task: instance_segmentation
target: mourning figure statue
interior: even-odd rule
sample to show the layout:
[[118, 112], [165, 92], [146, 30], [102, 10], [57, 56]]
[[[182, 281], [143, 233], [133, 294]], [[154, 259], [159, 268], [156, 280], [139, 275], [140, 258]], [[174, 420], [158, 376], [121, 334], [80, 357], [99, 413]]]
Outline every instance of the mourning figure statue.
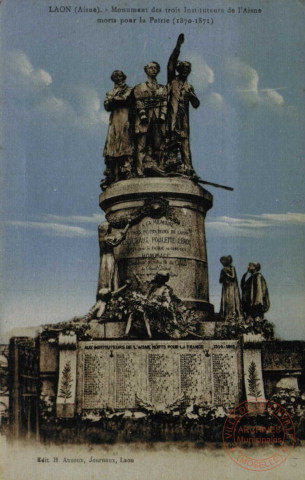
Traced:
[[233, 259], [232, 259], [231, 255], [220, 257], [220, 261], [224, 268], [221, 270], [219, 282], [222, 284], [222, 290], [220, 311], [220, 315], [226, 320], [230, 320], [237, 319], [242, 317], [242, 311], [239, 291], [237, 278], [235, 269], [232, 263]]
[[118, 290], [119, 286], [119, 278], [118, 269], [114, 254], [114, 248], [120, 244], [123, 241], [130, 226], [128, 222], [124, 229], [114, 229], [106, 222], [98, 226], [99, 239], [100, 257], [99, 279], [98, 281], [97, 298], [101, 289], [107, 289], [110, 291]]
[[194, 174], [191, 157], [190, 144], [189, 107], [190, 102], [194, 108], [198, 108], [200, 104], [199, 100], [195, 94], [193, 86], [187, 83], [187, 79], [191, 71], [191, 63], [186, 61], [178, 61], [181, 46], [184, 41], [184, 35], [180, 34], [178, 38], [177, 43], [169, 59], [167, 68], [169, 100], [168, 107], [168, 137], [169, 149], [177, 153], [180, 152], [182, 164], [178, 169], [178, 172], [190, 176]]
[[106, 98], [104, 102], [104, 106], [107, 112], [111, 112], [106, 141], [103, 154], [105, 159], [106, 169], [104, 173], [106, 178], [101, 182], [101, 187], [105, 188], [112, 183], [124, 178], [129, 178], [132, 174], [132, 167], [134, 151], [132, 129], [132, 124], [131, 97], [132, 89], [125, 84], [126, 76], [122, 71], [116, 70], [110, 75], [114, 83], [114, 88], [106, 94]]
[[158, 271], [155, 276], [150, 283], [150, 287], [148, 293], [148, 300], [156, 300], [160, 302], [165, 307], [172, 310], [172, 290], [167, 283], [169, 281], [170, 275], [167, 271]]
[[[168, 272], [163, 271], [159, 271], [146, 287], [145, 289], [145, 295], [147, 299], [147, 306], [156, 308], [160, 306], [166, 310], [171, 325], [177, 327], [177, 331], [172, 334], [172, 338], [178, 338], [178, 325], [173, 306], [173, 299], [172, 301], [173, 292], [171, 288], [167, 283], [170, 276]], [[144, 309], [142, 318], [145, 325], [147, 334], [150, 339], [152, 337], [149, 319], [146, 309], [145, 311]], [[125, 331], [125, 335], [128, 335], [132, 326], [133, 320], [133, 315], [132, 311], [129, 315]], [[138, 284], [140, 283], [137, 278]]]
[[167, 99], [167, 87], [157, 83], [157, 76], [160, 71], [160, 65], [156, 62], [150, 62], [144, 68], [147, 77], [147, 81], [136, 85], [133, 92], [135, 105], [135, 122], [134, 129], [136, 144], [136, 172], [137, 176], [142, 177], [144, 168], [152, 173], [163, 174], [162, 147], [165, 141], [166, 127]]
[[[241, 280], [242, 298], [242, 304], [245, 314], [253, 318], [259, 317], [262, 318], [264, 317], [264, 313], [268, 311], [270, 307], [270, 304], [268, 290], [266, 282], [262, 274], [260, 273], [261, 265], [258, 263], [251, 262], [249, 263], [247, 272], [243, 276]], [[247, 278], [248, 274], [250, 276]]]

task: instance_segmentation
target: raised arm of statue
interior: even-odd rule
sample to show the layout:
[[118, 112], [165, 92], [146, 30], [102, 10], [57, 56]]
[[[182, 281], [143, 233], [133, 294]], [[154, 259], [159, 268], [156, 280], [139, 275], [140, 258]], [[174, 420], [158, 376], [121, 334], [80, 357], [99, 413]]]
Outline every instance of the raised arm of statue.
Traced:
[[180, 34], [177, 41], [176, 45], [171, 55], [170, 56], [167, 67], [167, 82], [170, 83], [175, 78], [175, 74], [178, 58], [180, 54], [180, 50], [181, 46], [184, 41], [184, 34]]

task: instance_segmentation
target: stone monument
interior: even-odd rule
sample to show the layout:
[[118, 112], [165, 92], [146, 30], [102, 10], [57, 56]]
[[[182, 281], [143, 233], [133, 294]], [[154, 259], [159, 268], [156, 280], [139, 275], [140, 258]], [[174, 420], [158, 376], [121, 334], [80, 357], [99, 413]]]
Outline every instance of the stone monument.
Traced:
[[[278, 385], [296, 385], [303, 372], [299, 362], [305, 345], [300, 345], [292, 363], [293, 374], [286, 378], [276, 352], [276, 342], [270, 342], [273, 338], [273, 328], [263, 316], [269, 307], [268, 289], [258, 263], [250, 263], [248, 271], [242, 278], [242, 301], [239, 292], [236, 272], [230, 254], [220, 258], [223, 268], [221, 272], [222, 298], [220, 313], [216, 315], [209, 299], [209, 284], [205, 229], [205, 218], [213, 203], [213, 196], [200, 185], [206, 184], [231, 190], [231, 188], [201, 180], [193, 169], [190, 141], [189, 106], [198, 108], [200, 103], [193, 88], [187, 81], [192, 64], [178, 61], [184, 37], [181, 33], [169, 58], [167, 69], [167, 85], [161, 85], [156, 81], [161, 66], [153, 60], [144, 67], [147, 80], [133, 87], [126, 86], [126, 74], [117, 69], [111, 74], [115, 87], [106, 94], [105, 109], [111, 113], [104, 151], [106, 169], [101, 184], [100, 206], [105, 213], [106, 222], [98, 227], [100, 255], [96, 302], [87, 315], [61, 324], [44, 326], [36, 339], [16, 337], [11, 340], [9, 359], [11, 375], [10, 414], [15, 434], [44, 431], [49, 436], [56, 418], [87, 420], [99, 412], [100, 418], [113, 420], [128, 410], [135, 420], [137, 414], [176, 411], [190, 419], [199, 418], [197, 412], [215, 412], [217, 407], [230, 409], [245, 397], [250, 401], [261, 400], [276, 387], [273, 370], [279, 369]], [[286, 359], [291, 349], [284, 345]], [[272, 354], [264, 344], [272, 343]]]
[[[213, 202], [213, 196], [199, 185], [199, 179], [193, 169], [191, 161], [189, 114], [189, 104], [196, 108], [200, 105], [192, 86], [187, 83], [187, 78], [191, 70], [191, 64], [187, 62], [178, 62], [179, 52], [185, 37], [181, 34], [168, 62], [168, 84], [164, 86], [157, 83], [157, 75], [161, 69], [157, 62], [151, 62], [144, 67], [147, 77], [147, 81], [136, 86], [129, 96], [130, 117], [134, 111], [134, 122], [129, 129], [129, 139], [124, 143], [135, 146], [135, 154], [129, 156], [129, 179], [122, 174], [109, 176], [102, 183], [103, 192], [100, 197], [100, 205], [106, 216], [107, 221], [113, 230], [118, 232], [129, 225], [126, 235], [115, 250], [116, 265], [119, 272], [120, 282], [131, 281], [131, 288], [135, 288], [138, 282], [148, 282], [161, 270], [168, 271], [170, 278], [169, 283], [175, 294], [185, 306], [195, 308], [200, 314], [198, 318], [202, 321], [207, 320], [213, 312], [213, 306], [209, 301], [208, 267], [205, 234], [205, 217]], [[124, 127], [126, 120], [126, 113], [121, 122], [119, 115], [116, 128], [120, 132]], [[123, 100], [117, 100], [119, 105], [116, 111], [121, 111]], [[112, 128], [114, 112], [112, 111], [109, 129]], [[104, 105], [109, 105], [109, 92]], [[105, 149], [109, 145], [108, 133]], [[119, 91], [116, 99], [121, 98]]]

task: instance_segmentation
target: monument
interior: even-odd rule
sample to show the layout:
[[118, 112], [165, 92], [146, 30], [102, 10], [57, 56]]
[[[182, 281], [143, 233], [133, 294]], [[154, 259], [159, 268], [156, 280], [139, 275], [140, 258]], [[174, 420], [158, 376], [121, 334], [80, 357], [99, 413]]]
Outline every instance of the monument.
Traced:
[[[149, 412], [176, 412], [194, 419], [195, 411], [214, 412], [216, 408], [229, 409], [243, 400], [264, 400], [265, 391], [272, 392], [278, 384], [290, 383], [298, 387], [298, 380], [303, 374], [299, 363], [305, 345], [299, 345], [288, 380], [279, 366], [276, 379], [272, 373], [278, 361], [272, 327], [264, 316], [270, 305], [266, 281], [259, 272], [261, 265], [252, 262], [242, 280], [240, 296], [236, 272], [230, 255], [220, 257], [223, 268], [221, 272], [222, 296], [220, 313], [216, 314], [209, 298], [208, 264], [205, 229], [205, 218], [213, 203], [213, 196], [201, 184], [230, 189], [200, 179], [193, 168], [190, 139], [189, 107], [198, 108], [200, 104], [193, 87], [187, 81], [192, 68], [190, 62], [178, 60], [184, 37], [181, 33], [169, 58], [167, 69], [167, 85], [160, 85], [156, 80], [161, 66], [153, 60], [144, 67], [147, 80], [133, 87], [127, 86], [125, 73], [117, 69], [110, 75], [115, 87], [106, 94], [105, 109], [110, 112], [109, 125], [104, 151], [106, 169], [101, 184], [100, 207], [105, 212], [106, 222], [98, 227], [100, 254], [96, 302], [86, 316], [56, 325], [45, 325], [36, 339], [12, 338], [10, 348], [10, 415], [14, 434], [48, 432], [63, 419], [71, 421], [70, 428], [97, 415], [108, 419], [131, 412], [134, 419]], [[284, 345], [286, 354], [291, 347]], [[265, 348], [268, 342], [274, 349]]]

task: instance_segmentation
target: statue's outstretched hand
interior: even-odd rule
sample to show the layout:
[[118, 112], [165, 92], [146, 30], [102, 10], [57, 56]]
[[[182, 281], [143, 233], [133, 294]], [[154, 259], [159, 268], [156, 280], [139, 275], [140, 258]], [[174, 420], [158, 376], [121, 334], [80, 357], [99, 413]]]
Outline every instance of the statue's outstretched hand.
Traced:
[[184, 34], [180, 34], [177, 41], [177, 46], [179, 47], [183, 44], [184, 40]]

